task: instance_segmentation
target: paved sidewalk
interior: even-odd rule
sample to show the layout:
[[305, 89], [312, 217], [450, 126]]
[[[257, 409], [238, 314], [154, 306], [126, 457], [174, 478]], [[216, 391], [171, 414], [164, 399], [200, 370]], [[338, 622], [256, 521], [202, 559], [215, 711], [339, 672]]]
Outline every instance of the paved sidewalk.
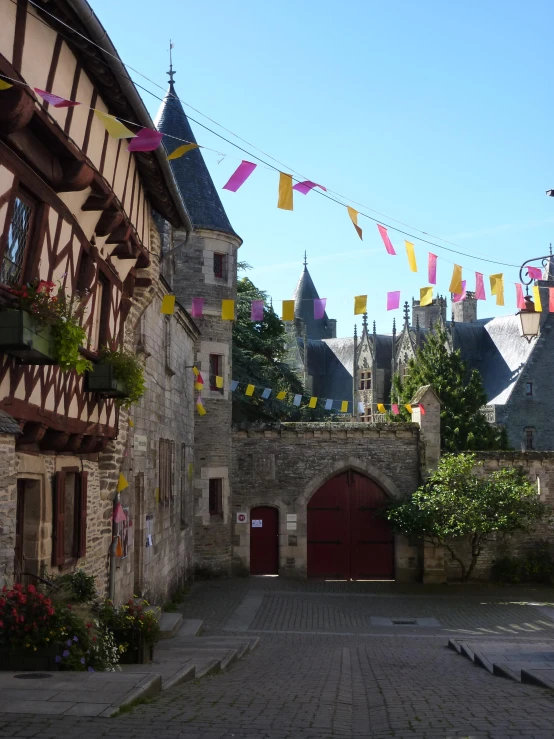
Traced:
[[[469, 641], [520, 642], [524, 645], [547, 643], [554, 637], [554, 623], [544, 610], [554, 601], [552, 589], [441, 588], [407, 587], [367, 583], [293, 583], [275, 578], [198, 583], [184, 605], [185, 617], [204, 619], [207, 633], [217, 638], [261, 636], [257, 650], [225, 672], [177, 686], [121, 717], [106, 718], [0, 716], [0, 737], [34, 736], [38, 739], [97, 739], [116, 736], [120, 739], [282, 739], [447, 739], [553, 739], [554, 693], [552, 691], [495, 677], [446, 647], [449, 637], [462, 639], [467, 631]], [[379, 619], [434, 619], [440, 623], [379, 625]]]

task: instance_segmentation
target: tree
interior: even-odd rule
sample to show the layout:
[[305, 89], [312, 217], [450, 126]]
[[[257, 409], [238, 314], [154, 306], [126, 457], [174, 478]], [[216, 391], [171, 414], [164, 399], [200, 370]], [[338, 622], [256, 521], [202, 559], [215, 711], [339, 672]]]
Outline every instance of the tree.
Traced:
[[427, 482], [410, 497], [394, 502], [383, 512], [396, 531], [410, 537], [418, 537], [436, 546], [443, 546], [460, 566], [463, 581], [469, 579], [482, 552], [495, 533], [506, 535], [529, 530], [537, 522], [546, 516], [549, 510], [538, 498], [536, 487], [525, 478], [520, 470], [513, 468], [500, 469], [487, 476], [475, 473], [483, 464], [477, 462], [474, 454], [452, 454], [442, 457], [437, 468], [430, 476]]
[[[233, 329], [233, 379], [238, 380], [241, 385], [233, 395], [233, 422], [289, 420], [300, 421], [320, 420], [331, 416], [320, 408], [310, 409], [305, 405], [299, 408], [291, 404], [290, 399], [293, 394], [307, 395], [300, 379], [287, 362], [286, 335], [285, 326], [271, 306], [267, 304], [267, 294], [256, 287], [249, 278], [245, 277], [237, 281], [237, 306], [236, 319]], [[251, 320], [251, 300], [262, 300], [266, 302], [263, 321], [255, 322]], [[256, 391], [252, 397], [246, 396], [244, 392], [246, 383], [256, 385]], [[260, 397], [260, 388], [272, 388], [271, 398], [265, 400]], [[276, 399], [277, 391], [286, 391], [287, 399], [282, 401]], [[239, 264], [239, 268], [246, 269], [249, 265]]]
[[410, 360], [408, 374], [403, 383], [398, 375], [394, 376], [392, 386], [392, 402], [400, 404], [400, 414], [394, 418], [401, 421], [411, 420], [403, 404], [409, 404], [419, 388], [425, 385], [431, 385], [441, 401], [441, 449], [450, 452], [458, 452], [472, 450], [508, 449], [509, 445], [505, 431], [489, 424], [480, 409], [485, 405], [487, 399], [481, 376], [477, 370], [469, 371], [458, 350], [450, 352], [446, 332], [438, 325], [428, 335], [424, 344], [418, 351], [415, 358]]

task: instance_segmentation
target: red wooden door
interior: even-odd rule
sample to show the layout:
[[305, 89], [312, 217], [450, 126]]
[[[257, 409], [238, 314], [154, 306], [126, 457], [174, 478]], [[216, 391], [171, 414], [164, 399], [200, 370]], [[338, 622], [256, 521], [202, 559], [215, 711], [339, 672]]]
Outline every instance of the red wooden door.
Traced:
[[386, 520], [378, 515], [378, 511], [386, 504], [387, 497], [380, 487], [368, 478], [352, 471], [347, 471], [329, 480], [314, 494], [308, 505], [308, 576], [342, 579], [394, 579], [394, 541], [392, 532]]
[[260, 575], [278, 574], [279, 568], [279, 542], [278, 513], [277, 509], [269, 507], [258, 507], [252, 509], [250, 515], [250, 574]]

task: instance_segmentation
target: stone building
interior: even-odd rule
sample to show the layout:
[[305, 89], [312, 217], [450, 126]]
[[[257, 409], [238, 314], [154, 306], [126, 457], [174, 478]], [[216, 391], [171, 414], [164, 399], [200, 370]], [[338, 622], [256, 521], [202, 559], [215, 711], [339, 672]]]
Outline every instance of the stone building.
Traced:
[[[554, 317], [546, 311], [541, 316], [540, 337], [529, 341], [520, 335], [519, 320], [515, 314], [481, 319], [477, 317], [478, 302], [470, 291], [464, 301], [452, 304], [451, 319], [447, 319], [447, 298], [439, 296], [428, 306], [421, 306], [418, 300], [412, 300], [411, 315], [409, 305], [405, 302], [402, 326], [398, 329], [394, 318], [390, 334], [377, 333], [375, 321], [370, 330], [366, 314], [359, 337], [355, 326], [353, 337], [336, 338], [336, 323], [327, 317], [322, 321], [313, 321], [313, 300], [318, 294], [306, 264], [293, 297], [295, 301], [295, 321], [288, 324], [290, 363], [305, 380], [310, 392], [318, 397], [354, 401], [356, 409], [360, 401], [365, 409], [358, 419], [367, 422], [379, 419], [377, 403], [390, 404], [392, 376], [397, 373], [405, 377], [409, 362], [437, 323], [445, 328], [450, 349], [459, 351], [469, 367], [480, 371], [487, 397], [487, 405], [483, 410], [489, 421], [505, 427], [511, 447], [523, 450], [554, 450], [554, 429], [550, 420], [554, 409], [550, 387], [550, 356], [552, 352]], [[548, 288], [554, 286], [554, 259], [550, 258], [545, 265], [543, 279], [535, 282], [541, 292], [542, 306], [549, 306]]]
[[[161, 299], [172, 291], [160, 273], [161, 241], [152, 212], [163, 229], [176, 228], [185, 237], [193, 228], [164, 151], [130, 153], [124, 140], [110, 137], [92, 109], [117, 116], [137, 127], [154, 127], [150, 117], [100, 23], [85, 0], [52, 0], [43, 14], [40, 4], [0, 0], [0, 74], [18, 82], [0, 94], [0, 321], [18, 313], [8, 285], [39, 279], [61, 283], [67, 294], [87, 292], [84, 326], [88, 338], [82, 352], [97, 368], [100, 348], [112, 342], [144, 358], [147, 392], [138, 407], [130, 412], [116, 406], [109, 387], [91, 392], [87, 377], [62, 371], [37, 341], [7, 339], [4, 323], [0, 335], [0, 582], [65, 573], [78, 567], [95, 576], [98, 591], [123, 599], [138, 591], [162, 600], [192, 573], [192, 495], [187, 466], [192, 461], [194, 407], [192, 367], [199, 330], [181, 304], [169, 318], [160, 315]], [[33, 93], [34, 86], [83, 103], [77, 107], [54, 107]], [[116, 491], [122, 471], [129, 483], [118, 500]], [[113, 523], [114, 505], [121, 501], [124, 520]], [[68, 37], [56, 17], [83, 35]], [[122, 556], [113, 559], [115, 536], [121, 536]]]
[[[192, 231], [168, 226], [164, 232], [165, 272], [180, 303], [190, 310], [193, 298], [203, 298], [203, 316], [194, 319], [199, 331], [194, 348], [194, 362], [190, 362], [187, 371], [192, 378], [192, 363], [200, 370], [205, 384], [198, 394], [207, 414], [196, 418], [194, 433], [194, 458], [193, 469], [195, 568], [197, 572], [229, 573], [231, 564], [231, 485], [230, 480], [232, 403], [230, 389], [232, 374], [232, 320], [222, 320], [222, 300], [236, 300], [237, 251], [242, 242], [231, 226], [200, 151], [198, 147], [180, 158], [171, 161], [171, 166], [192, 223]], [[194, 135], [181, 103], [175, 95], [174, 74], [171, 70], [169, 88], [156, 118], [156, 124], [160, 131], [189, 142], [195, 142]], [[217, 388], [216, 377], [223, 377], [223, 388]]]

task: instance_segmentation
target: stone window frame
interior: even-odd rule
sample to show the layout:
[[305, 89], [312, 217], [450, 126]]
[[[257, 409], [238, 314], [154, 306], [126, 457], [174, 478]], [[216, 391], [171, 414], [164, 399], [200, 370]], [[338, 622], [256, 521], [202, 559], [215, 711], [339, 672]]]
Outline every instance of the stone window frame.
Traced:
[[159, 438], [158, 471], [159, 477], [158, 481], [159, 495], [160, 502], [170, 502], [174, 494], [175, 466], [175, 441], [170, 439]]
[[[222, 353], [209, 353], [209, 388], [211, 392], [215, 392], [219, 394], [223, 394], [223, 387], [219, 389], [216, 385], [216, 376], [223, 377], [224, 357]], [[214, 365], [217, 364], [216, 370], [214, 370]]]
[[215, 251], [213, 254], [213, 274], [216, 279], [221, 280], [226, 280], [228, 275], [228, 261], [227, 254], [222, 252]]
[[372, 371], [365, 369], [359, 371], [359, 390], [371, 390], [372, 384]]
[[531, 382], [525, 382], [525, 394], [528, 398], [529, 397], [533, 396], [533, 383]]
[[535, 451], [537, 438], [536, 437], [536, 427], [525, 427], [524, 430], [524, 440], [523, 438], [524, 451]]
[[210, 517], [219, 517], [223, 518], [223, 478], [209, 478], [208, 485], [209, 483], [208, 493], [209, 497], [208, 510]]

